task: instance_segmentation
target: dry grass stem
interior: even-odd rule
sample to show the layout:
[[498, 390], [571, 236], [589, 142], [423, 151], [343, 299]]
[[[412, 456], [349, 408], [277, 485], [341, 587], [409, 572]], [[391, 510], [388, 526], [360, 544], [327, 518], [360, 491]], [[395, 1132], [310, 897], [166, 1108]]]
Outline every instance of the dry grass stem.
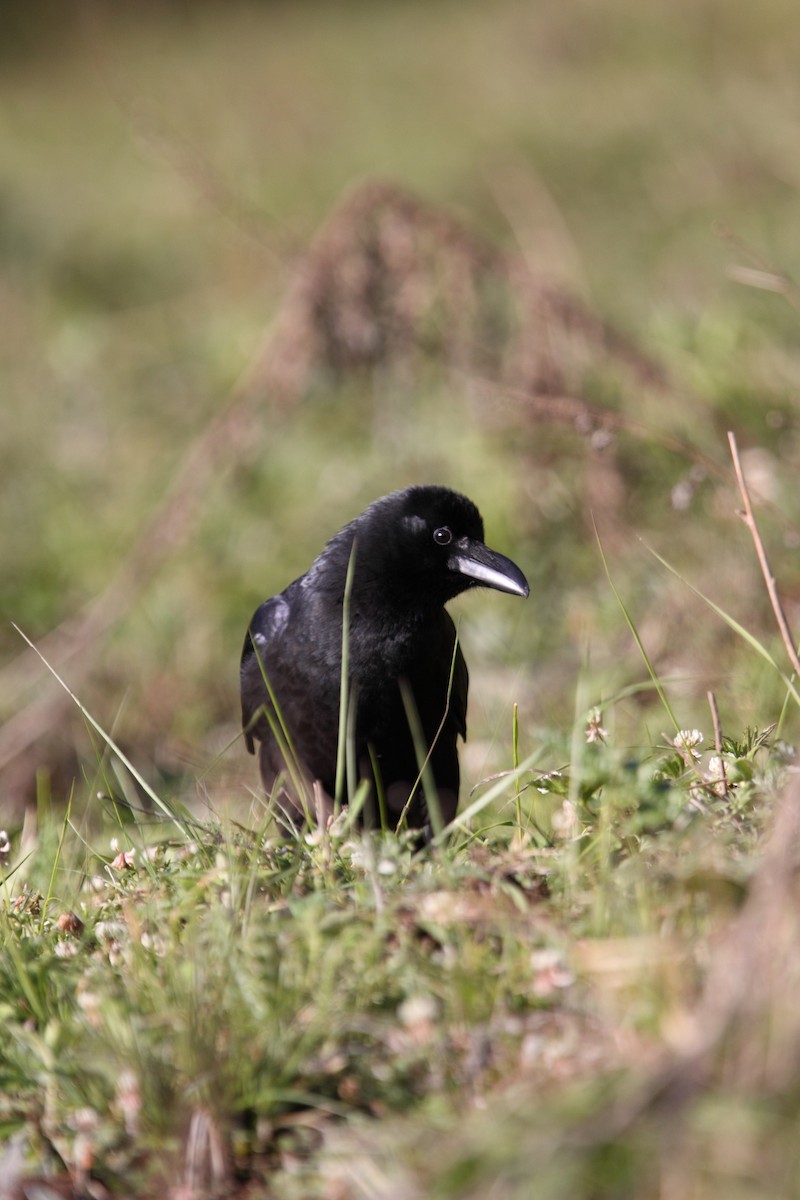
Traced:
[[758, 529], [738, 450], [735, 434], [729, 430], [728, 439], [735, 472], [744, 507], [743, 518], [751, 534], [769, 597], [782, 639], [794, 671], [800, 677], [800, 659], [797, 652], [796, 643], [791, 631], [779, 596], [775, 577], [770, 567], [765, 548]]
[[715, 748], [720, 760], [720, 765], [722, 788], [722, 793], [725, 797], [728, 792], [727, 776], [725, 762], [723, 756], [722, 733], [718, 706], [715, 693], [709, 689], [707, 696], [711, 713], [715, 743]]

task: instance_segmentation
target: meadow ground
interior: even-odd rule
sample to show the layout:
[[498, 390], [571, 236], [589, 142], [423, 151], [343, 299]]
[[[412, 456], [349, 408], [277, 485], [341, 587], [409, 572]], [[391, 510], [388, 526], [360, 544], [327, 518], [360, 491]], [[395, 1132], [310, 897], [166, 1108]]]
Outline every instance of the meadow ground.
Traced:
[[[0, 1074], [0, 1175], [29, 1170], [126, 1195], [432, 1198], [796, 1196], [800, 1191], [796, 1138], [800, 1026], [791, 1006], [800, 962], [795, 896], [797, 693], [732, 468], [727, 432], [733, 430], [791, 633], [800, 629], [797, 250], [798, 23], [788, 0], [748, 8], [705, 0], [657, 5], [440, 2], [429, 4], [146, 4], [122, 13], [101, 3], [8, 5], [0, 77], [0, 356], [3, 397], [0, 582], [0, 859], [3, 863]], [[237, 664], [245, 623], [258, 602], [304, 570], [325, 539], [377, 495], [417, 480], [449, 483], [480, 504], [490, 542], [522, 565], [533, 592], [525, 606], [477, 595], [454, 605], [473, 680], [461, 821], [431, 848], [338, 825], [281, 842], [237, 731]], [[425, 224], [389, 226], [374, 310], [406, 319], [402, 330], [359, 325], [371, 348], [349, 361], [328, 310], [346, 316], [364, 261], [334, 255], [333, 291], [311, 293], [330, 337], [289, 402], [263, 385], [264, 339], [283, 327], [314, 237], [349, 189], [378, 176], [420, 197], [470, 251], [448, 258]], [[512, 300], [519, 273], [617, 330], [652, 374], [581, 324], [539, 348], [557, 374], [519, 386], [543, 318], [520, 321]], [[13, 626], [39, 645], [84, 708], [62, 690]], [[451, 271], [489, 261], [477, 290]]]

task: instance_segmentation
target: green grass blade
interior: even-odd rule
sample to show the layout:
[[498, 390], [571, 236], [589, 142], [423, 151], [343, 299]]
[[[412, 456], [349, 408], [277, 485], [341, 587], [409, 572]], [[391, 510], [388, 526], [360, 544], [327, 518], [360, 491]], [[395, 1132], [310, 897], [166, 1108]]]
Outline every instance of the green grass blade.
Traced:
[[648, 655], [634, 621], [614, 583], [608, 562], [603, 549], [598, 530], [595, 525], [595, 534], [602, 563], [610, 586], [638, 648], [660, 700], [672, 723], [676, 733], [680, 733], [680, 724], [672, 708], [662, 684]]
[[[449, 713], [454, 675], [459, 646], [458, 630], [453, 645], [444, 713], [430, 747], [426, 748], [424, 744], [424, 736], [413, 696], [409, 688], [401, 682], [401, 692], [418, 762], [418, 774], [397, 824], [398, 829], [402, 828], [414, 796], [422, 783], [424, 788], [435, 833], [439, 833], [442, 828], [441, 812], [435, 781], [429, 766], [431, 756], [441, 734]], [[436, 814], [430, 810], [431, 802]], [[430, 788], [430, 801], [428, 794]]]
[[436, 845], [450, 833], [460, 828], [465, 828], [470, 820], [507, 791], [509, 784], [514, 783], [526, 772], [532, 768], [542, 756], [543, 751], [541, 747], [535, 750], [520, 763], [518, 767], [511, 771], [505, 773], [482, 795], [460, 812], [456, 816], [433, 840]]
[[[340, 691], [339, 721], [334, 799], [334, 811], [338, 812], [343, 802], [347, 772], [347, 746], [349, 710], [348, 706], [349, 684], [349, 629], [350, 605], [356, 556], [356, 543], [354, 539], [349, 558], [343, 600], [342, 631], [342, 649]], [[349, 784], [355, 790], [356, 780], [352, 779]]]
[[441, 730], [441, 725], [430, 748], [426, 747], [424, 733], [413, 694], [410, 687], [405, 680], [400, 680], [400, 687], [403, 703], [417, 759], [419, 772], [405, 805], [398, 827], [402, 824], [413, 799], [421, 784], [433, 831], [437, 834], [443, 829], [443, 823], [438, 793], [430, 764], [431, 755]]
[[47, 669], [75, 704], [85, 719], [96, 731], [107, 745], [125, 766], [145, 793], [165, 816], [172, 821], [186, 839], [190, 841], [191, 835], [188, 823], [178, 809], [161, 799], [123, 752], [117, 744], [93, 716], [29, 638], [17, 625], [12, 622], [13, 627], [42, 662]]
[[[515, 772], [519, 769], [519, 726], [518, 705], [515, 701], [513, 705], [512, 726], [512, 764]], [[519, 777], [517, 776], [515, 782], [515, 814], [517, 829], [517, 835], [521, 838], [523, 834], [522, 823], [522, 807], [521, 794], [519, 786]]]
[[41, 909], [40, 931], [44, 929], [48, 910], [54, 891], [55, 880], [63, 851], [66, 832], [70, 825], [73, 796], [72, 788], [68, 799], [66, 809], [61, 825], [58, 844], [53, 860], [49, 878], [47, 892], [42, 902]]
[[673, 566], [647, 543], [643, 543], [660, 564], [683, 583], [771, 666], [776, 671], [794, 700], [800, 707], [800, 695], [792, 679], [787, 675], [762, 643], [733, 617], [707, 596], [683, 577]]

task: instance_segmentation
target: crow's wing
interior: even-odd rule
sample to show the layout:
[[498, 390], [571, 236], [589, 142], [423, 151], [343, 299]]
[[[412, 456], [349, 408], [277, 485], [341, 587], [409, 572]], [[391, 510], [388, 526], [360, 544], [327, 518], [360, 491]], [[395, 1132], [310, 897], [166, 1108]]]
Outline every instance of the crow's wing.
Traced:
[[457, 631], [449, 613], [444, 612], [450, 642], [449, 657], [450, 655], [449, 668], [452, 673], [450, 683], [447, 714], [449, 723], [453, 725], [464, 741], [467, 736], [467, 712], [469, 679], [468, 670], [457, 636]]
[[242, 652], [240, 670], [242, 721], [248, 752], [255, 753], [254, 734], [262, 738], [268, 735], [268, 727], [263, 715], [265, 707], [269, 702], [269, 695], [265, 681], [270, 651], [285, 629], [289, 616], [289, 604], [283, 593], [264, 602], [256, 611], [249, 625]]
[[467, 712], [469, 677], [467, 665], [459, 643], [456, 647], [450, 698], [450, 712], [459, 734], [465, 741], [467, 736]]

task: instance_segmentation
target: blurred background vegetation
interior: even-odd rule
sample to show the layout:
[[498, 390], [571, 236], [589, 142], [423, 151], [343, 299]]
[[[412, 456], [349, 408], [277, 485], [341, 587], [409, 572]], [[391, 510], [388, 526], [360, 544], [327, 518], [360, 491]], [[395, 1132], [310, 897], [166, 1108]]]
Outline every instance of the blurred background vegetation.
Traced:
[[[527, 605], [475, 595], [459, 606], [473, 679], [468, 782], [508, 762], [512, 703], [520, 702], [525, 753], [539, 741], [568, 741], [579, 675], [588, 676], [587, 695], [608, 704], [604, 722], [622, 745], [656, 741], [665, 722], [647, 690], [612, 699], [647, 676], [602, 567], [593, 520], [615, 581], [684, 725], [709, 727], [705, 689], [717, 691], [724, 728], [776, 721], [782, 700], [776, 676], [648, 552], [648, 544], [770, 646], [773, 626], [729, 471], [725, 430], [737, 432], [793, 627], [800, 604], [797, 400], [800, 365], [796, 293], [800, 115], [800, 26], [792, 0], [735, 6], [720, 0], [605, 0], [259, 3], [5, 4], [0, 17], [0, 376], [2, 383], [0, 593], [0, 806], [22, 804], [44, 766], [59, 797], [94, 769], [95, 753], [77, 712], [40, 708], [53, 688], [10, 624], [37, 640], [56, 628], [55, 661], [73, 620], [120, 574], [193, 448], [242, 390], [316, 233], [352, 186], [377, 175], [413, 192], [520, 265], [534, 283], [573, 297], [665, 370], [666, 384], [621, 379], [611, 356], [596, 347], [570, 391], [620, 421], [608, 437], [534, 415], [527, 398], [497, 379], [493, 388], [436, 357], [335, 372], [324, 360], [290, 406], [251, 382], [245, 436], [222, 447], [183, 527], [149, 576], [136, 559], [117, 612], [81, 654], [60, 664], [64, 677], [158, 787], [169, 777], [216, 799], [246, 792], [256, 776], [240, 742], [216, 759], [238, 729], [237, 664], [245, 624], [256, 605], [304, 570], [325, 539], [379, 494], [414, 481], [441, 481], [472, 495], [485, 514], [488, 542], [519, 560], [533, 585]], [[497, 334], [477, 319], [468, 333], [478, 348]]]

